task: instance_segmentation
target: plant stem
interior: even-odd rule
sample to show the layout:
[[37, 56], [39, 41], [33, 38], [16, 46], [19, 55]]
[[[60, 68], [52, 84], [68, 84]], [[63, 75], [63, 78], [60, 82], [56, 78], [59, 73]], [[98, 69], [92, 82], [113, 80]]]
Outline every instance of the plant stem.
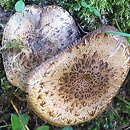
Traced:
[[0, 125], [0, 130], [2, 128], [11, 127], [11, 125], [7, 125], [9, 124], [1, 126]]

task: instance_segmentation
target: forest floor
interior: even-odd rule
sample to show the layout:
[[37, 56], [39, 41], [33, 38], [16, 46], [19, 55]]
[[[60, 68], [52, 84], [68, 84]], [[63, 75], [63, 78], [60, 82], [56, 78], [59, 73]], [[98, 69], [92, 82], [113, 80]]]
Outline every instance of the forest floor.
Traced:
[[[104, 112], [90, 122], [84, 123], [80, 125], [74, 126], [73, 127], [74, 130], [130, 130], [130, 73], [129, 71], [129, 75], [120, 89], [117, 95], [108, 106]], [[29, 120], [28, 126], [30, 130], [32, 130], [42, 125], [42, 124], [46, 124], [31, 111], [27, 103], [26, 98], [26, 94], [10, 84], [6, 78], [3, 65], [2, 62], [2, 57], [0, 53], [0, 77], [1, 81], [0, 90], [0, 130], [7, 130], [11, 129], [11, 116], [12, 114], [16, 114], [16, 109], [15, 111], [14, 105], [16, 106], [20, 114], [25, 113], [27, 113]], [[1, 43], [4, 26], [8, 20], [10, 15], [14, 12], [4, 12], [1, 7], [0, 10], [0, 43]], [[62, 129], [48, 124], [50, 128], [50, 130], [60, 130]]]

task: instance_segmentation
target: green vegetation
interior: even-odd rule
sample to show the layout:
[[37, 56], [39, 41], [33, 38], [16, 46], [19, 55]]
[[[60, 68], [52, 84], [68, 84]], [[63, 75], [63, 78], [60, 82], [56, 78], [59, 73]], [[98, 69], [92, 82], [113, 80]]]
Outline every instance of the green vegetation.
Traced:
[[15, 5], [15, 10], [20, 13], [24, 10], [25, 6], [25, 4], [23, 0], [19, 0]]
[[[46, 4], [52, 4], [59, 5], [67, 9], [75, 18], [77, 22], [83, 30], [90, 31], [100, 26], [102, 22], [104, 24], [106, 23], [117, 26], [116, 25], [116, 20], [118, 21], [121, 28], [122, 28], [123, 32], [127, 32], [130, 31], [130, 1], [128, 0], [89, 0], [85, 1], [85, 0], [47, 0], [32, 0], [35, 2], [33, 3], [40, 4], [38, 3], [43, 2]], [[1, 0], [0, 3], [1, 6], [8, 10], [14, 9], [15, 5], [15, 3], [19, 0]], [[26, 4], [32, 3], [30, 2], [32, 1], [29, 0], [25, 1], [25, 3]], [[97, 16], [101, 15], [101, 19], [98, 17]]]
[[73, 130], [73, 128], [71, 127], [66, 127], [61, 130]]
[[10, 10], [14, 8], [14, 3], [15, 5], [16, 0], [0, 0], [0, 5], [7, 10]]
[[128, 37], [130, 37], [130, 34], [126, 33], [118, 32], [108, 31], [105, 33], [110, 34], [114, 34], [123, 36]]
[[[54, 130], [52, 129], [59, 130], [114, 130], [122, 130], [120, 129], [129, 130], [130, 128], [130, 83], [125, 84], [120, 91], [120, 94], [118, 94], [111, 104], [106, 110], [105, 112], [93, 120], [89, 122], [73, 127], [57, 128], [46, 124], [42, 125], [43, 122], [39, 119], [33, 117], [36, 117], [27, 109], [27, 105], [24, 99], [26, 95], [11, 86], [6, 79], [5, 76], [2, 65], [0, 65], [0, 75], [1, 81], [2, 95], [0, 89], [0, 130], [6, 129], [19, 130], [31, 130], [36, 123], [38, 127], [36, 130]], [[110, 34], [114, 34], [126, 36], [126, 38], [130, 44], [130, 38], [128, 38], [130, 35], [130, 21], [130, 0], [86, 0], [88, 1], [82, 0], [45, 0], [33, 0], [37, 4], [44, 1], [45, 4], [53, 4], [58, 5], [63, 7], [71, 13], [75, 19], [79, 27], [83, 33], [91, 31], [95, 29], [103, 24], [109, 24], [117, 27], [120, 32], [107, 32]], [[19, 3], [18, 4], [18, 0], [0, 0], [0, 4], [5, 10], [10, 11], [14, 11], [15, 8], [19, 13], [24, 9], [23, 0], [19, 0], [23, 3]], [[4, 49], [21, 48], [22, 44], [16, 41], [10, 42]], [[31, 4], [31, 0], [26, 0], [24, 4]], [[22, 4], [23, 5], [19, 11], [19, 6]], [[18, 109], [13, 103], [17, 104]], [[130, 77], [127, 78], [130, 79]], [[22, 103], [22, 108], [21, 106]]]
[[[11, 117], [11, 122], [12, 130], [29, 130], [28, 125], [27, 127], [29, 120], [29, 118], [27, 114], [15, 115], [17, 114], [12, 114]], [[49, 130], [49, 126], [47, 125], [43, 125], [41, 126], [36, 129], [37, 130]]]
[[104, 23], [113, 24], [111, 25], [116, 25], [115, 20], [117, 20], [118, 21], [120, 26], [123, 30], [124, 31], [128, 31], [130, 28], [130, 5], [129, 0], [121, 0], [123, 1], [115, 0], [89, 0], [85, 3], [88, 5], [90, 5], [94, 7], [99, 10], [99, 11], [101, 15], [101, 20], [95, 16], [95, 14], [89, 9], [87, 9], [81, 6], [81, 4], [83, 0], [73, 0], [75, 1], [64, 0], [59, 2], [59, 5], [61, 5], [67, 8], [76, 18], [79, 22], [83, 29], [89, 31], [98, 27], [99, 25], [100, 27], [101, 22]]
[[4, 46], [5, 47], [0, 48], [0, 51], [3, 51], [9, 49], [19, 49], [23, 48], [22, 42], [19, 40], [14, 39], [10, 41]]

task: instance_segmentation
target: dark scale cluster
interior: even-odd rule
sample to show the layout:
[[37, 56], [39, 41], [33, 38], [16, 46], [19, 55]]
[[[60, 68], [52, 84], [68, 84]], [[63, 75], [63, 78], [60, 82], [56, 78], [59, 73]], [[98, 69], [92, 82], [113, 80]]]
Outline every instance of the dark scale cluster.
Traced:
[[84, 100], [88, 101], [87, 100], [95, 101], [108, 91], [109, 84], [108, 86], [109, 79], [112, 75], [111, 69], [108, 67], [108, 63], [103, 61], [104, 60], [97, 60], [90, 58], [86, 59], [77, 59], [73, 65], [70, 71], [63, 74], [63, 75], [59, 80], [59, 84], [60, 86], [59, 91], [59, 95], [67, 101], [71, 101], [73, 99], [79, 101]]

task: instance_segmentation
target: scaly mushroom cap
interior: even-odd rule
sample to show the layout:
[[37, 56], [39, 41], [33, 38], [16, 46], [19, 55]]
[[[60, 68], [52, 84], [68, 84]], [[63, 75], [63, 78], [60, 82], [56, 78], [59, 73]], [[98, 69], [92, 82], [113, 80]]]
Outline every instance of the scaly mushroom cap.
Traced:
[[[124, 64], [127, 59], [129, 52], [126, 47], [125, 54], [123, 52], [123, 48], [128, 45], [124, 38], [120, 36], [112, 35], [107, 35], [103, 32], [115, 30], [116, 29], [110, 26], [106, 26], [95, 31], [89, 35], [84, 37], [76, 43], [70, 46], [62, 52], [38, 66], [31, 74], [27, 81], [26, 86], [28, 90], [28, 100], [34, 112], [40, 117], [44, 120], [49, 122], [54, 125], [60, 126], [73, 125], [88, 121], [95, 117], [105, 109], [107, 105], [116, 94], [123, 82], [128, 72], [129, 67], [128, 63]], [[115, 48], [122, 40], [123, 46], [121, 46], [117, 52], [112, 56], [113, 51]]]
[[58, 53], [61, 50], [73, 42], [78, 38], [78, 30], [74, 20], [73, 19], [68, 12], [61, 8], [62, 7], [52, 6], [47, 6], [43, 8], [42, 8], [35, 6], [27, 6], [23, 12], [24, 13], [15, 13], [10, 19], [5, 28], [3, 36], [2, 46], [6, 48], [9, 42], [15, 41], [19, 42], [22, 46], [21, 48], [5, 49], [3, 52], [3, 60], [6, 73], [8, 79], [13, 85], [22, 88], [20, 89], [24, 89], [23, 86], [24, 81], [27, 77], [30, 72], [31, 71], [36, 67], [47, 59]]

